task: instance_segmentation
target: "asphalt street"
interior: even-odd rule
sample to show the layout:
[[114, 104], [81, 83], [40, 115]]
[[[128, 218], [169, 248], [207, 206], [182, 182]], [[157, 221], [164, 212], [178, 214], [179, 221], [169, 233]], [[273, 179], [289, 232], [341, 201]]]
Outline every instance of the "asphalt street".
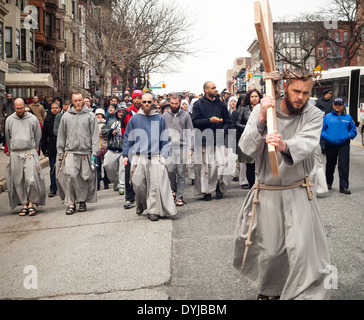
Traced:
[[[242, 278], [232, 265], [234, 234], [238, 214], [247, 192], [239, 188], [238, 183], [233, 181], [224, 199], [205, 202], [193, 196], [193, 187], [188, 180], [185, 196], [186, 205], [178, 210], [180, 215], [174, 220], [165, 219], [152, 223], [145, 215], [137, 216], [134, 208], [128, 211], [123, 209], [124, 197], [109, 189], [99, 191], [99, 203], [88, 205], [88, 212], [65, 216], [66, 207], [58, 197], [47, 200], [46, 207], [38, 207], [38, 215], [34, 217], [19, 217], [16, 212], [10, 212], [7, 192], [0, 193], [0, 299], [34, 299], [157, 300], [254, 300], [258, 292], [253, 284]], [[339, 193], [337, 172], [332, 191], [325, 197], [317, 200], [325, 224], [333, 267], [337, 269], [338, 281], [337, 288], [332, 290], [332, 300], [352, 300], [363, 299], [364, 276], [363, 267], [364, 257], [363, 244], [364, 184], [364, 150], [357, 137], [351, 148], [350, 188], [353, 194], [349, 196]], [[49, 184], [49, 173], [46, 167], [46, 180]]]

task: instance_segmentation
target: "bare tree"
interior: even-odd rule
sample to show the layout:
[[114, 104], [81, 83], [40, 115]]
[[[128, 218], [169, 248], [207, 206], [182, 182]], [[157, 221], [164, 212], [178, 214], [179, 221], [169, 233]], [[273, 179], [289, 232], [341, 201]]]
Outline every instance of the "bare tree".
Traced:
[[99, 86], [101, 97], [100, 103], [103, 103], [105, 82], [111, 75], [111, 69], [121, 69], [121, 74], [126, 75], [130, 69], [136, 71], [128, 73], [134, 77], [138, 77], [138, 85], [141, 89], [145, 84], [149, 73], [158, 70], [169, 70], [176, 59], [181, 59], [184, 55], [192, 53], [189, 47], [193, 41], [189, 34], [190, 25], [186, 16], [177, 5], [168, 3], [168, 5], [159, 0], [115, 0], [110, 2], [90, 0], [85, 4], [84, 21], [80, 21], [80, 28], [85, 28], [85, 40], [88, 50], [84, 59], [97, 73], [99, 80]]
[[280, 63], [295, 67], [304, 67], [309, 68], [310, 60], [315, 60], [315, 51], [317, 47], [326, 37], [326, 31], [323, 27], [322, 22], [316, 21], [315, 17], [311, 15], [306, 14], [296, 18], [290, 22], [280, 22], [274, 23], [275, 47], [275, 53], [278, 65]]
[[341, 29], [347, 30], [347, 39], [341, 39], [336, 37], [334, 32], [327, 32], [327, 40], [333, 43], [337, 48], [341, 48], [344, 53], [345, 65], [350, 66], [351, 62], [361, 50], [363, 52], [362, 48], [364, 44], [364, 0], [331, 0], [331, 4], [328, 11], [334, 15], [332, 19], [336, 19], [338, 27]]

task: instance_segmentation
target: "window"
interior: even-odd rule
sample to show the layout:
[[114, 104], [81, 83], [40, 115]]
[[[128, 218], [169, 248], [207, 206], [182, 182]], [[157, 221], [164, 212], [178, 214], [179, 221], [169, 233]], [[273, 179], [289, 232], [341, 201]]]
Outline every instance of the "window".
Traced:
[[16, 57], [19, 61], [21, 57], [21, 56], [20, 53], [21, 55], [20, 48], [20, 31], [18, 30], [16, 30]]
[[76, 13], [75, 7], [75, 3], [76, 2], [72, 1], [72, 19], [75, 19], [75, 11]]
[[47, 14], [46, 17], [46, 35], [49, 37], [51, 37], [52, 33], [51, 18], [51, 16]]
[[8, 58], [12, 58], [12, 28], [10, 27], [6, 27], [5, 30], [5, 45], [6, 57]]
[[73, 50], [76, 50], [76, 36], [74, 32], [72, 35], [72, 46]]
[[60, 19], [57, 19], [55, 20], [56, 24], [55, 28], [56, 32], [56, 38], [59, 40], [61, 40], [61, 23]]
[[62, 7], [65, 11], [66, 9], [66, 0], [62, 0]]
[[34, 62], [34, 31], [32, 30], [30, 30], [30, 39], [29, 44], [30, 52], [30, 56], [31, 62], [35, 63]]
[[346, 30], [344, 33], [344, 41], [347, 41], [348, 39], [348, 33]]
[[26, 61], [27, 60], [26, 55], [26, 29], [21, 29], [21, 59], [22, 61]]
[[290, 43], [294, 44], [295, 42], [295, 34], [296, 33], [292, 32], [290, 34]]
[[339, 32], [335, 32], [334, 35], [335, 41], [338, 42], [339, 40]]
[[318, 55], [320, 58], [323, 57], [323, 48], [318, 48]]
[[4, 49], [3, 45], [4, 37], [4, 26], [2, 22], [0, 22], [0, 59], [4, 59]]
[[327, 56], [328, 58], [332, 57], [332, 48], [327, 48]]

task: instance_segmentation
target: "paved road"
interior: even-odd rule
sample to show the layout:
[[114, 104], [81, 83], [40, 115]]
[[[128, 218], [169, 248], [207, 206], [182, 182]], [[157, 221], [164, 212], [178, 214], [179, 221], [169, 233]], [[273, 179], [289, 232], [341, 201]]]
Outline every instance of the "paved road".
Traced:
[[[185, 199], [188, 204], [179, 210], [179, 220], [161, 220], [156, 223], [149, 222], [145, 216], [137, 216], [134, 209], [126, 211], [122, 208], [123, 198], [110, 190], [102, 190], [99, 194], [99, 204], [89, 205], [89, 212], [68, 217], [64, 214], [65, 207], [58, 198], [50, 199], [36, 217], [22, 217], [10, 212], [6, 192], [0, 194], [0, 299], [126, 299], [149, 300], [154, 299], [191, 300], [224, 300], [255, 299], [257, 292], [253, 285], [243, 278], [232, 268], [232, 255], [235, 226], [238, 214], [247, 192], [239, 188], [234, 181], [224, 200], [205, 203], [192, 196], [192, 185], [187, 186]], [[333, 299], [363, 299], [364, 275], [362, 266], [364, 258], [363, 247], [364, 181], [363, 177], [364, 149], [354, 143], [351, 152], [351, 196], [339, 195], [337, 174], [330, 196], [317, 200], [326, 226], [333, 266], [338, 270], [338, 289], [333, 290]], [[30, 277], [36, 276], [36, 289], [27, 289]]]

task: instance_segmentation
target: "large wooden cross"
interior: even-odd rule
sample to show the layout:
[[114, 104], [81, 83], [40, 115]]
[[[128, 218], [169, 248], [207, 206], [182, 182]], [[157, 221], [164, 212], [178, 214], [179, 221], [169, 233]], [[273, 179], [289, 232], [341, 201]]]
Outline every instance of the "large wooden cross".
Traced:
[[[276, 71], [276, 68], [274, 54], [274, 46], [273, 23], [271, 11], [268, 0], [262, 0], [262, 7], [259, 0], [255, 2], [255, 25], [259, 43], [264, 65], [265, 72], [268, 73]], [[275, 106], [273, 106], [267, 110], [267, 123], [268, 135], [274, 131], [277, 130], [277, 125], [276, 110]], [[277, 152], [274, 146], [268, 144], [268, 150], [273, 176], [278, 177], [279, 173]], [[270, 96], [276, 98], [276, 90], [274, 81], [269, 79], [265, 81], [266, 91], [266, 96]]]

